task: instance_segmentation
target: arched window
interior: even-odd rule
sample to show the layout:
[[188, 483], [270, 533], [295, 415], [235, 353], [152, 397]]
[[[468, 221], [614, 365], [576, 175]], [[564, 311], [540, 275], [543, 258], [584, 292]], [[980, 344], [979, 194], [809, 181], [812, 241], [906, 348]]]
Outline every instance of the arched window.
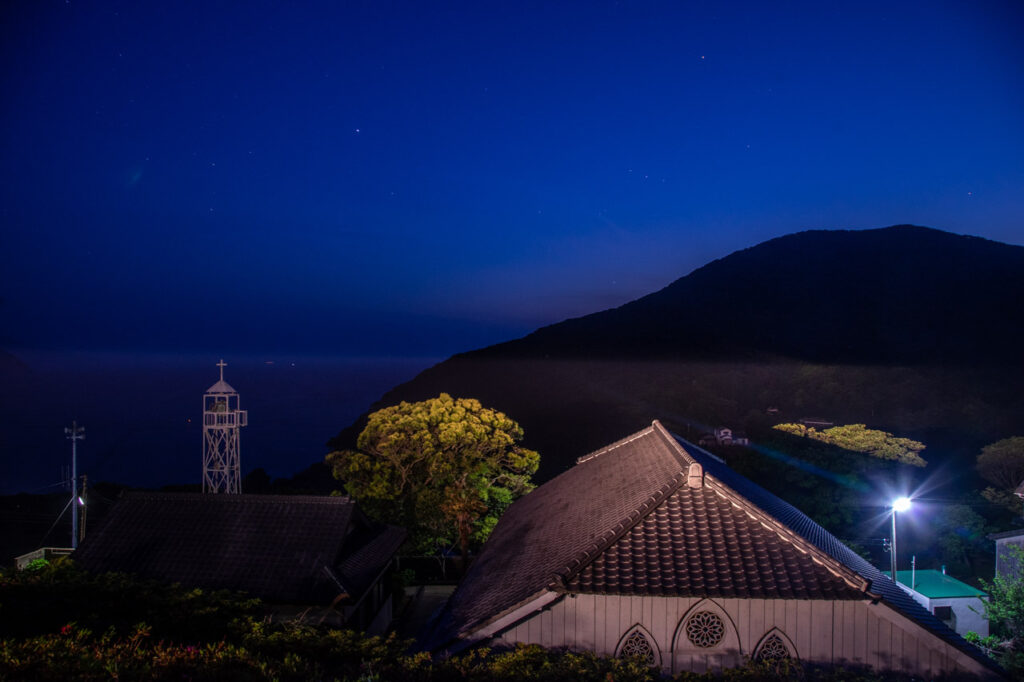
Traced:
[[784, 634], [776, 628], [774, 628], [766, 634], [758, 645], [754, 655], [755, 660], [767, 662], [779, 662], [795, 660], [796, 656], [792, 643]]
[[[742, 656], [742, 651], [736, 627], [728, 613], [714, 599], [702, 599], [690, 607], [677, 623], [672, 646], [673, 654], [685, 657], [712, 655], [718, 657], [725, 656], [739, 664]], [[686, 658], [680, 660], [690, 660]]]
[[652, 639], [642, 626], [636, 624], [623, 636], [619, 643], [617, 656], [622, 657], [637, 657], [643, 660], [650, 666], [660, 665], [660, 656]]

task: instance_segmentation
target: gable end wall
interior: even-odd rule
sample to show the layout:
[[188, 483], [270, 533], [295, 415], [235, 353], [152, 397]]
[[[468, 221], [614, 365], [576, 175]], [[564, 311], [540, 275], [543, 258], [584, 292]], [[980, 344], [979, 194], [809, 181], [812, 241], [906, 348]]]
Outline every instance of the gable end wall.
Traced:
[[926, 676], [959, 671], [987, 678], [993, 674], [975, 661], [886, 606], [865, 601], [711, 599], [728, 617], [736, 637], [725, 640], [739, 643], [738, 647], [698, 650], [691, 646], [674, 647], [673, 641], [682, 618], [703, 599], [698, 598], [568, 594], [543, 611], [537, 612], [495, 636], [496, 644], [532, 643], [547, 647], [560, 647], [612, 656], [624, 633], [639, 623], [654, 639], [665, 673], [702, 672], [741, 665], [768, 631], [777, 627], [791, 641], [800, 660], [828, 664], [868, 665], [880, 670], [895, 670]]

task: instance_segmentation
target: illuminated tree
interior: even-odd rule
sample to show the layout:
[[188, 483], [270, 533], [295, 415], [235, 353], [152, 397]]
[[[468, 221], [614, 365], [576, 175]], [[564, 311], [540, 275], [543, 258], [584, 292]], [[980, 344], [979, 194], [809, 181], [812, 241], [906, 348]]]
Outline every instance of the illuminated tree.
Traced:
[[484, 541], [500, 515], [514, 499], [535, 487], [530, 481], [539, 464], [539, 454], [518, 445], [524, 435], [521, 427], [503, 413], [483, 406], [475, 399], [454, 399], [443, 392], [439, 397], [416, 403], [405, 402], [374, 412], [357, 440], [357, 450], [333, 451], [326, 458], [335, 476], [372, 517], [408, 527], [413, 543], [423, 551], [457, 540], [465, 561], [471, 540]]
[[897, 437], [890, 433], [874, 429], [869, 429], [863, 424], [853, 424], [838, 426], [819, 431], [801, 424], [780, 424], [773, 427], [778, 430], [795, 435], [821, 441], [852, 451], [864, 453], [877, 458], [923, 467], [928, 464], [919, 454], [926, 447], [923, 443], [905, 438]]

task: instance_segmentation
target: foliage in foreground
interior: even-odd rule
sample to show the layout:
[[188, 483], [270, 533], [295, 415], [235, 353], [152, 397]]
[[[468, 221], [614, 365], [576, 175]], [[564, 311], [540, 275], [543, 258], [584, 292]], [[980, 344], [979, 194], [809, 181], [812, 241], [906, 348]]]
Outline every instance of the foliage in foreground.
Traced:
[[[536, 645], [520, 645], [508, 651], [481, 649], [442, 661], [432, 662], [426, 653], [406, 654], [407, 643], [392, 637], [367, 637], [349, 631], [299, 625], [271, 627], [254, 624], [241, 646], [220, 641], [191, 646], [154, 639], [143, 625], [124, 637], [107, 633], [100, 635], [68, 624], [56, 634], [18, 640], [0, 640], [0, 680], [180, 680], [277, 681], [334, 680], [434, 682], [513, 682], [517, 680], [603, 682], [654, 682], [665, 678], [638, 659], [624, 659], [545, 649]], [[756, 682], [774, 680], [850, 682], [912, 681], [911, 675], [806, 666], [778, 667], [768, 664], [751, 662], [744, 666], [708, 674], [682, 673], [670, 679], [686, 682], [709, 680]]]
[[864, 453], [876, 458], [895, 461], [919, 467], [925, 467], [927, 463], [919, 454], [926, 446], [922, 443], [906, 438], [897, 437], [890, 433], [881, 430], [869, 429], [863, 424], [852, 424], [832, 427], [819, 431], [813, 427], [808, 427], [802, 424], [785, 423], [777, 425], [774, 428], [791, 434], [825, 442], [848, 450]]
[[986, 618], [989, 620], [992, 635], [977, 643], [981, 645], [1006, 668], [1016, 675], [1018, 679], [1024, 679], [1024, 549], [1012, 545], [1007, 548], [1009, 553], [1008, 562], [1012, 567], [1009, 575], [996, 575], [992, 582], [981, 580], [983, 589], [988, 593], [989, 599], [982, 602]]
[[[205, 593], [176, 586], [162, 586], [120, 574], [92, 575], [78, 569], [69, 561], [61, 560], [49, 566], [37, 566], [35, 570], [0, 575], [0, 680], [164, 680], [291, 681], [324, 680], [438, 682], [511, 682], [515, 680], [607, 682], [655, 682], [663, 677], [638, 659], [621, 659], [521, 645], [511, 650], [477, 649], [446, 660], [432, 661], [427, 654], [410, 651], [411, 642], [391, 636], [384, 638], [298, 622], [270, 623], [262, 617], [262, 603], [227, 593]], [[828, 682], [910, 681], [912, 677], [845, 669], [806, 667], [779, 668], [766, 664], [753, 663], [715, 675], [684, 673], [672, 678], [680, 681], [715, 680], [754, 682], [780, 679]], [[130, 622], [140, 615], [158, 616], [163, 609], [169, 614], [158, 623]], [[51, 591], [71, 597], [67, 605], [43, 597]], [[64, 618], [71, 614], [90, 620], [92, 628]], [[194, 614], [200, 629], [184, 628]]]

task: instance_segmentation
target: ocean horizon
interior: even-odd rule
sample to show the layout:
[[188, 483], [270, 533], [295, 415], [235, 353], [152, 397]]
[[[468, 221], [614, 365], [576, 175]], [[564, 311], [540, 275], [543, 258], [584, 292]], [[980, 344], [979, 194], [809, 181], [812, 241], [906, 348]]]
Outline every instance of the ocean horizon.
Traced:
[[[71, 463], [71, 444], [63, 430], [74, 422], [85, 428], [85, 439], [78, 442], [78, 471], [92, 482], [109, 481], [144, 488], [200, 483], [202, 467], [202, 396], [219, 378], [219, 355], [202, 353], [65, 352], [12, 349], [11, 353], [25, 366], [7, 369], [0, 395], [0, 494], [59, 492]], [[224, 379], [239, 393], [241, 408], [247, 410], [249, 425], [241, 430], [241, 476], [261, 467], [273, 478], [289, 477], [323, 459], [328, 450], [325, 442], [364, 413], [391, 388], [408, 380], [445, 358], [423, 357], [312, 356], [276, 353], [225, 355]]]

